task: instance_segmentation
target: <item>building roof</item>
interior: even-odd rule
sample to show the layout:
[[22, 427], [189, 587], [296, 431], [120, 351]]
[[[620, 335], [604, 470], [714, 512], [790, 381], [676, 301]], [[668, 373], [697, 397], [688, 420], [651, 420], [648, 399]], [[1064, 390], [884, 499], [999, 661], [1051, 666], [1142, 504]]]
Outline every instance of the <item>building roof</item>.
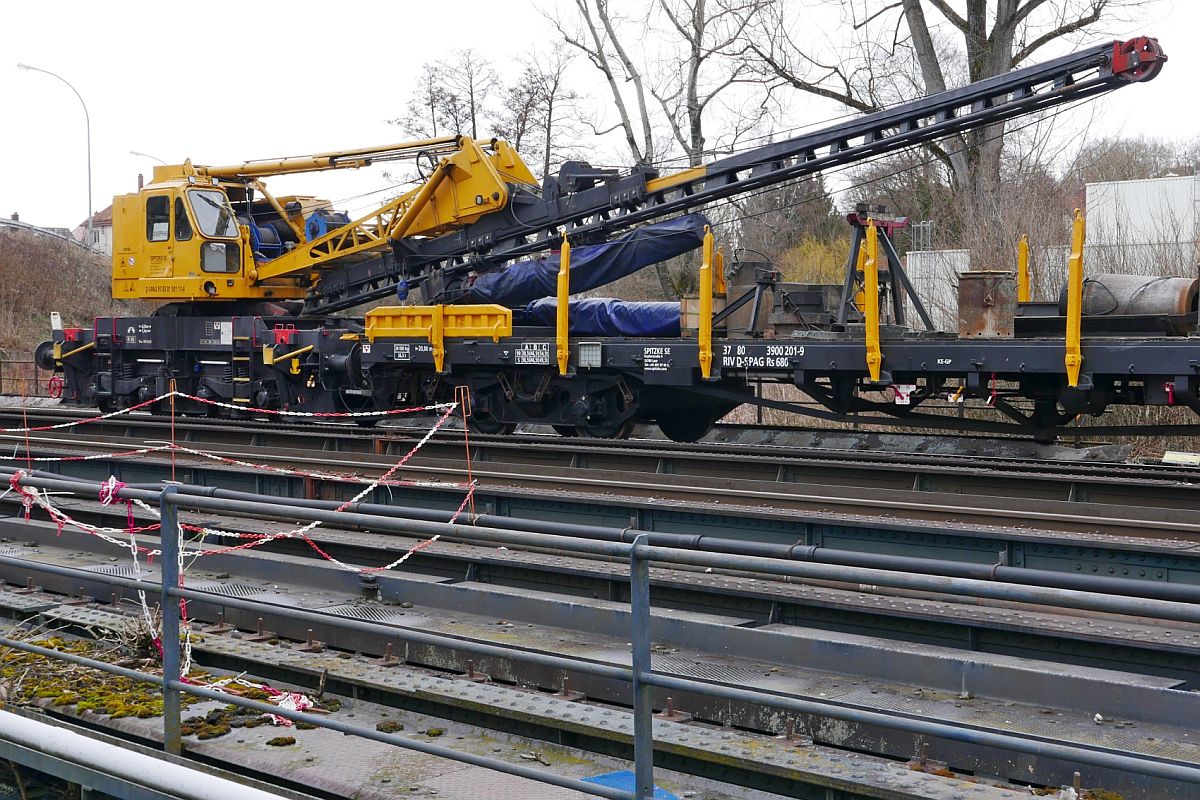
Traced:
[[[112, 206], [111, 204], [103, 210], [92, 213], [92, 223], [93, 227], [107, 226], [112, 227], [113, 215]], [[76, 228], [86, 228], [88, 220], [84, 219]]]

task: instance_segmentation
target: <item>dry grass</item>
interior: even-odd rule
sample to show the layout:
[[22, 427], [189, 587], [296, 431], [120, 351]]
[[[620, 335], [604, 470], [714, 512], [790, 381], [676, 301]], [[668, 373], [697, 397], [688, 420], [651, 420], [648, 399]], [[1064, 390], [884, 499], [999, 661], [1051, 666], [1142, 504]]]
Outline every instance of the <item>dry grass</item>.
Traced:
[[25, 230], [0, 228], [0, 358], [16, 360], [30, 359], [36, 344], [48, 338], [50, 311], [61, 311], [66, 324], [88, 325], [95, 316], [142, 313], [149, 309], [149, 304], [112, 301], [110, 287], [110, 258], [102, 255], [90, 255], [81, 248], [53, 237]]

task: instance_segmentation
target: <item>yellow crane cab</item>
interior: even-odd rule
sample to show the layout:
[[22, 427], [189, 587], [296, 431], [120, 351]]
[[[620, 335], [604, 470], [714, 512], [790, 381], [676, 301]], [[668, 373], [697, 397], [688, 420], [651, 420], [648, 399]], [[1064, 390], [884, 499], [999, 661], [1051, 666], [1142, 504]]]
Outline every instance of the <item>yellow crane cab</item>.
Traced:
[[[536, 193], [537, 181], [514, 150], [503, 140], [478, 141], [456, 136], [386, 146], [211, 167], [191, 164], [155, 166], [152, 183], [113, 200], [114, 241], [112, 287], [113, 297], [173, 301], [264, 301], [302, 299], [324, 272], [360, 260], [380, 257], [394, 238], [438, 235], [468, 224], [506, 207], [512, 185]], [[328, 201], [309, 196], [273, 197], [260, 179], [267, 176], [362, 167], [378, 161], [427, 157], [432, 170], [419, 187], [389, 200], [356, 221], [332, 209]]]
[[256, 283], [255, 263], [281, 255], [298, 242], [304, 219], [330, 207], [328, 202], [308, 196], [254, 200], [252, 188], [243, 183], [199, 176], [190, 163], [155, 168], [154, 181], [137, 192], [116, 197], [113, 206], [113, 256], [112, 289], [114, 298], [137, 298], [168, 301], [199, 300], [302, 299], [305, 291], [299, 276], [268, 285]]

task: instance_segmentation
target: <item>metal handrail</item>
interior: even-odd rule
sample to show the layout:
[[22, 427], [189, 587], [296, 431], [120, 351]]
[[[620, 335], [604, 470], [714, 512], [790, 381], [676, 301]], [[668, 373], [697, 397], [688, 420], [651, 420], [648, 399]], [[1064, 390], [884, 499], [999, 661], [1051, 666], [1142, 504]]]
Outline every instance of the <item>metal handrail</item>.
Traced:
[[39, 235], [50, 236], [66, 243], [70, 243], [87, 251], [103, 255], [101, 251], [86, 243], [80, 241], [70, 234], [62, 234], [56, 231], [16, 220], [6, 219], [0, 219], [0, 227], [8, 227], [31, 232]]
[[49, 396], [42, 379], [45, 373], [33, 359], [0, 359], [0, 395], [4, 394], [33, 397], [40, 397]]

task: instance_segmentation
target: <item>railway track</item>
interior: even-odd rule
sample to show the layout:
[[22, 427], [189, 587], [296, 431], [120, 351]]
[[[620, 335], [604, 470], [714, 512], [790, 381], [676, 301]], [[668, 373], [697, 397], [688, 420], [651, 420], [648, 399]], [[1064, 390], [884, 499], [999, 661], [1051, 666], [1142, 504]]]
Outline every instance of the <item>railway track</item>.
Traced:
[[[1100, 453], [1099, 458], [1111, 462], [1121, 449], [1103, 441], [1079, 440], [1071, 447], [1039, 444], [1025, 439], [961, 433], [931, 432], [917, 434], [900, 431], [862, 431], [851, 428], [829, 428], [780, 425], [715, 423], [711, 438], [691, 444], [668, 441], [652, 426], [637, 426], [631, 439], [595, 439], [587, 437], [563, 437], [546, 427], [530, 426], [506, 437], [472, 432], [471, 437], [481, 443], [545, 443], [573, 449], [610, 448], [642, 449], [650, 446], [664, 452], [704, 452], [716, 449], [802, 449], [816, 456], [844, 454], [859, 438], [872, 437], [885, 444], [880, 450], [895, 450], [919, 458], [983, 457], [995, 454], [998, 444], [1013, 455], [995, 460], [1012, 465], [1050, 460], [1050, 453], [1071, 461], [1085, 461], [1089, 451]], [[247, 418], [239, 421], [178, 416], [178, 426], [203, 426], [261, 433], [315, 433], [367, 440], [422, 433], [429, 427], [423, 422], [410, 422], [411, 416], [384, 417], [369, 427], [337, 420], [312, 423]], [[96, 418], [97, 410], [59, 405], [21, 407], [19, 399], [0, 395], [0, 427], [22, 427], [25, 421], [35, 425]], [[135, 421], [169, 423], [168, 418], [132, 411], [94, 424], [105, 425]], [[461, 422], [456, 418], [447, 425], [443, 438], [461, 438]], [[841, 440], [841, 446], [821, 445], [825, 440]]]
[[[821, 467], [826, 481], [811, 484], [796, 476], [797, 465], [747, 452], [726, 458], [716, 453], [694, 455], [669, 470], [636, 470], [638, 462], [619, 452], [566, 461], [558, 444], [545, 451], [505, 443], [499, 448], [477, 453], [469, 474], [490, 490], [559, 497], [563, 501], [658, 503], [682, 509], [732, 505], [765, 517], [820, 513], [860, 517], [889, 517], [897, 521], [978, 526], [1006, 526], [1115, 537], [1173, 538], [1179, 541], [1200, 541], [1200, 524], [1189, 511], [1200, 491], [1200, 485], [1181, 480], [1118, 477], [1114, 474], [1063, 475], [1049, 470], [1011, 473], [962, 464], [955, 469], [937, 468], [923, 481], [900, 463], [888, 468], [862, 460], [852, 461], [839, 484], [829, 480], [837, 468], [828, 462]], [[224, 442], [230, 429], [218, 429], [211, 441], [198, 434], [213, 432], [204, 427], [184, 430], [181, 445], [206, 452], [212, 459], [177, 450], [173, 462], [189, 469], [260, 474], [264, 465], [280, 475], [289, 469], [325, 476], [343, 475], [346, 483], [383, 473], [415, 444], [404, 438], [394, 445], [364, 452]], [[40, 458], [85, 455], [100, 456], [158, 442], [153, 429], [142, 429], [140, 435], [104, 436], [56, 431], [0, 436], [13, 452], [3, 462], [19, 466], [26, 445]], [[469, 475], [461, 441], [434, 451], [423, 450], [396, 473], [399, 479], [463, 483]], [[86, 463], [113, 465], [113, 475], [144, 467], [164, 468], [170, 458], [161, 453], [115, 456]], [[1064, 479], [1072, 486], [1071, 499], [1058, 499]], [[51, 463], [46, 466], [70, 469], [79, 462]], [[1123, 503], [1126, 492], [1132, 492], [1140, 503]], [[707, 472], [686, 467], [694, 464], [707, 465]], [[648, 457], [661, 468], [661, 456]]]
[[[1200, 626], [1181, 625], [1174, 641], [1165, 642], [1160, 627], [1131, 624], [1104, 614], [1078, 613], [1089, 624], [1072, 615], [1056, 618], [1025, 604], [966, 603], [932, 594], [826, 581], [816, 587], [675, 569], [652, 571], [659, 605], [691, 613], [737, 614], [755, 625], [773, 624], [875, 636], [911, 643], [935, 643], [942, 648], [1000, 653], [1062, 663], [1124, 669], [1134, 667], [1149, 674], [1170, 676], [1200, 688]], [[585, 597], [601, 599], [621, 596], [625, 582], [624, 567], [602, 560], [546, 554], [514, 553], [451, 539], [425, 547], [405, 572], [438, 580], [461, 580], [514, 588], [525, 587], [562, 598]], [[421, 542], [421, 538], [319, 528], [308, 536], [324, 554], [344, 562], [373, 566], [385, 565]], [[86, 499], [64, 499], [61, 503], [76, 519], [117, 527], [126, 523], [125, 514]], [[262, 546], [259, 551], [317, 564], [322, 556], [306, 542], [285, 538]], [[279, 525], [243, 517], [195, 518], [223, 529], [264, 536], [278, 530]], [[930, 572], [954, 574], [952, 567], [925, 567]], [[139, 520], [143, 525], [153, 520], [142, 515]], [[1138, 591], [1127, 584], [1120, 589]]]
[[[469, 640], [620, 664], [628, 657], [612, 587], [624, 583], [623, 566], [572, 556], [439, 542], [422, 570], [380, 575], [367, 601], [359, 579], [320, 560], [276, 551], [217, 556], [189, 574], [190, 584], [229, 599], [189, 604], [192, 616], [253, 631], [264, 626], [275, 633], [273, 645], [206, 636], [195, 644], [196, 657], [213, 666], [309, 685], [323, 670], [341, 689], [392, 705], [490, 729], [544, 737], [567, 726], [577, 747], [612, 752], [598, 732], [623, 713], [618, 687], [587, 676], [522, 667], [518, 660], [496, 658], [470, 661], [452, 649], [403, 644], [408, 631], [441, 632]], [[1116, 660], [1108, 668], [1008, 655], [1003, 648], [954, 650], [944, 644], [892, 635], [888, 626], [852, 634], [815, 628], [802, 616], [777, 619], [750, 611], [754, 597], [810, 594], [814, 604], [893, 605], [896, 620], [925, 611], [944, 617], [1005, 620], [1015, 630], [1074, 630], [1075, 641], [1116, 649], [1112, 635], [1152, 642], [1177, 659], [1200, 651], [1200, 626], [947, 599], [934, 600], [798, 585], [750, 576], [730, 576], [662, 568], [653, 572], [664, 601], [657, 610], [655, 670], [724, 685], [756, 685], [857, 709], [876, 709], [908, 719], [934, 719], [1036, 739], [1048, 739], [1183, 764], [1199, 760], [1185, 734], [1189, 681]], [[817, 740], [810, 751], [838, 761], [857, 751], [876, 772], [884, 767], [870, 758], [907, 759], [913, 755], [913, 739], [874, 726], [832, 726], [818, 715], [785, 719], [753, 704], [716, 703], [682, 693], [672, 700], [681, 713], [679, 733], [727, 749], [714, 738], [721, 728], [741, 731], [732, 747], [770, 751], [789, 726]], [[43, 593], [0, 592], [0, 607], [95, 631], [120, 625], [127, 604], [81, 604], [69, 595], [106, 596], [97, 582], [80, 585], [39, 569], [39, 564], [65, 564], [113, 574], [104, 545], [87, 537], [61, 537], [53, 525], [8, 522], [4, 532], [24, 537], [22, 568], [0, 570], [11, 583], [23, 586], [31, 576]], [[1014, 781], [1055, 785], [1074, 766], [1038, 761], [934, 739], [925, 754], [947, 775], [991, 775], [1016, 788]], [[315, 609], [388, 624], [395, 638], [307, 628], [272, 613], [273, 605]], [[772, 752], [721, 771], [724, 781], [792, 796], [799, 786], [773, 783]], [[1091, 768], [1086, 782], [1147, 797], [1185, 797], [1180, 787]], [[399, 641], [405, 665], [382, 670], [336, 655], [312, 656], [289, 649], [314, 635], [335, 650], [378, 657]], [[413, 543], [344, 531], [325, 531], [324, 547], [344, 536], [341, 547], [385, 559]], [[551, 725], [550, 716], [563, 713], [547, 695], [562, 688], [564, 675], [587, 698], [583, 708]], [[671, 768], [692, 774], [711, 774], [712, 759], [698, 756], [670, 760]], [[1116, 700], [1119, 685], [1122, 699], [1111, 726], [1099, 726], [1090, 717]], [[479, 714], [479, 675], [486, 675], [495, 709]], [[962, 780], [951, 786], [922, 788], [917, 797], [955, 797]], [[669, 734], [663, 744], [669, 752], [677, 744]], [[849, 796], [907, 796], [864, 793]], [[153, 581], [155, 568], [142, 570]]]
[[[676, 567], [654, 569], [656, 671], [722, 686], [757, 685], [850, 709], [945, 723], [1183, 765], [1197, 763], [1180, 716], [1200, 682], [1200, 624], [820, 580], [794, 582]], [[846, 476], [870, 474], [871, 457], [737, 447], [715, 476], [690, 473], [727, 449], [656, 443], [569, 442], [573, 455], [536, 437], [499, 440], [472, 437], [473, 473], [485, 513], [525, 503], [526, 519], [578, 518], [623, 527], [635, 507], [640, 528], [753, 537], [755, 541], [845, 545], [851, 528], [873, 532], [856, 542], [864, 552], [906, 552], [988, 564], [1000, 549], [1021, 554], [1015, 566], [1046, 568], [1055, 549], [1094, 550], [1093, 563], [1136, 570], [1125, 577], [1184, 583], [1200, 566], [1200, 533], [1181, 504], [1194, 496], [1190, 470], [1075, 463], [1063, 467], [1077, 488], [1073, 500], [1013, 500], [1024, 483], [1061, 492], [1059, 464], [929, 456], [922, 467], [943, 481], [995, 479], [991, 495], [826, 483], [800, 487], [785, 471], [798, 466]], [[622, 709], [622, 689], [585, 675], [537, 670], [505, 657], [470, 661], [452, 648], [405, 645], [403, 671], [350, 669], [341, 657], [311, 658], [283, 646], [315, 635], [334, 649], [378, 658], [388, 652], [386, 638], [307, 629], [272, 611], [272, 605], [347, 613], [389, 625], [398, 648], [410, 631], [438, 631], [467, 639], [620, 665], [627, 658], [618, 605], [629, 590], [624, 563], [450, 540], [426, 546], [400, 573], [385, 573], [369, 584], [332, 566], [300, 540], [280, 540], [235, 560], [215, 560], [188, 578], [229, 599], [191, 606], [198, 619], [275, 631], [276, 646], [209, 636], [197, 645], [198, 658], [217, 669], [250, 670], [303, 686], [324, 669], [348, 692], [480, 730], [555, 739], [564, 735], [563, 710], [545, 699], [568, 680], [590, 708], [571, 718], [570, 740], [586, 751], [612, 754], [624, 745], [600, 733]], [[840, 727], [818, 713], [785, 718], [753, 703], [733, 704], [680, 692], [671, 702], [691, 720], [682, 734], [704, 744], [689, 749], [667, 736], [671, 767], [686, 776], [714, 776], [705, 748], [769, 749], [791, 727], [816, 740], [812, 752], [834, 759], [863, 758], [854, 797], [885, 797], [866, 775], [914, 756], [913, 738], [879, 726]], [[412, 447], [413, 433], [236, 425], [177, 423], [177, 441], [207, 452], [279, 468], [378, 475]], [[65, 595], [103, 596], [101, 583], [60, 579], [37, 564], [70, 564], [112, 574], [95, 539], [60, 541], [55, 526], [8, 524], [3, 552], [19, 554], [23, 565], [0, 569], [10, 584], [44, 586], [39, 615], [82, 629], [117, 625], [123, 602], [83, 606]], [[1025, 783], [1053, 785], [1076, 767], [934, 738], [925, 758], [950, 775], [992, 775], [972, 792]], [[456, 505], [462, 495], [464, 442], [450, 433], [410, 462], [399, 487], [381, 487], [368, 502]], [[244, 490], [270, 480], [275, 493], [336, 500], [357, 492], [363, 478], [299, 478], [231, 464], [213, 464], [177, 451], [176, 468], [184, 482]], [[130, 417], [87, 435], [51, 431], [27, 436], [33, 454], [103, 453], [161, 438], [168, 421]], [[388, 563], [423, 541], [422, 537], [320, 528], [311, 538], [332, 559], [371, 566]], [[141, 458], [47, 463], [65, 476], [97, 478], [113, 474], [132, 484], [160, 485], [170, 459], [158, 452]], [[755, 791], [801, 796], [794, 778], [781, 783], [774, 755], [722, 766], [721, 779]], [[1187, 797], [1167, 784], [1089, 766], [1090, 783], [1152, 797]], [[1139, 508], [1085, 501], [1079, 497], [1138, 479], [1160, 494]], [[82, 495], [55, 500], [78, 518], [124, 526], [126, 514]], [[279, 523], [207, 513], [188, 519], [218, 528], [261, 534], [279, 529]], [[489, 675], [488, 711], [459, 690], [476, 672]], [[1097, 703], [1116, 702], [1111, 730], [1092, 721]], [[876, 468], [887, 476], [904, 474], [903, 457], [884, 456]], [[0, 606], [20, 615], [24, 598], [0, 589]], [[742, 732], [732, 744], [716, 735], [731, 726]], [[0, 438], [23, 454], [26, 436]], [[656, 461], [654, 471], [617, 467]], [[941, 797], [939, 785], [910, 796]], [[805, 792], [829, 777], [813, 774]], [[741, 519], [751, 527], [727, 528], [726, 521]], [[1174, 563], [1161, 573], [1155, 559]]]
[[[496, 514], [656, 530], [716, 533], [758, 541], [824, 546], [869, 552], [901, 552], [922, 557], [972, 563], [999, 563], [1061, 572], [1182, 583], [1200, 581], [1199, 530], [1190, 509], [1195, 505], [1195, 470], [1137, 465], [1039, 464], [1039, 471], [980, 468], [975, 460], [934, 456], [923, 467], [905, 464], [892, 455], [846, 458], [847, 453], [821, 454], [808, 467], [824, 480], [808, 484], [795, 464], [811, 453], [749, 451], [733, 457], [723, 451], [697, 452], [695, 446], [656, 451], [637, 442], [620, 444], [573, 441], [574, 455], [564, 454], [562, 442], [479, 441], [472, 440], [477, 508]], [[249, 462], [346, 476], [314, 479], [176, 455], [178, 478], [184, 482], [298, 498], [346, 499], [357, 493], [368, 476], [381, 474], [413, 446], [410, 432], [389, 440], [326, 426], [302, 426], [304, 430], [191, 422], [177, 427], [178, 439], [198, 449]], [[451, 434], [448, 439], [431, 441], [397, 476], [408, 484], [380, 487], [365, 501], [385, 504], [421, 503], [453, 508], [462, 500], [463, 440]], [[105, 423], [111, 436], [79, 436], [61, 430], [29, 435], [29, 445], [41, 456], [111, 452], [163, 437], [169, 421], [124, 416]], [[156, 484], [169, 473], [165, 454], [41, 464], [64, 475], [100, 480], [113, 474], [128, 483]], [[11, 454], [23, 454], [25, 434], [9, 434], [0, 440]], [[689, 465], [713, 462], [720, 478], [691, 473]], [[640, 453], [647, 471], [630, 479]], [[1, 464], [25, 466], [24, 458], [9, 458]], [[864, 486], [853, 482], [863, 476], [871, 482]], [[850, 463], [842, 472], [832, 465]]]
[[[1117, 462], [1065, 461], [984, 455], [974, 452], [960, 454], [892, 452], [720, 443], [682, 444], [657, 440], [612, 441], [530, 434], [504, 437], [471, 435], [471, 458], [477, 462], [533, 466], [567, 471], [587, 469], [715, 478], [736, 474], [740, 478], [796, 485], [838, 485], [962, 494], [997, 494], [1015, 497], [1169, 506], [1191, 502], [1200, 488], [1200, 470], [1189, 467]], [[248, 444], [269, 454], [272, 449], [385, 456], [404, 454], [428, 429], [393, 426], [364, 430], [352, 425], [278, 425], [180, 419], [173, 427], [180, 444]], [[125, 415], [77, 429], [85, 437], [93, 432], [134, 441], [170, 439], [171, 421], [143, 415]], [[26, 413], [0, 409], [0, 427], [53, 424], [88, 417], [88, 413], [32, 410]], [[465, 453], [462, 432], [439, 431], [415, 461], [461, 459]], [[0, 437], [14, 453], [25, 443], [24, 435]], [[76, 434], [70, 429], [56, 432], [63, 444]], [[47, 442], [47, 434], [33, 434], [30, 441]]]

